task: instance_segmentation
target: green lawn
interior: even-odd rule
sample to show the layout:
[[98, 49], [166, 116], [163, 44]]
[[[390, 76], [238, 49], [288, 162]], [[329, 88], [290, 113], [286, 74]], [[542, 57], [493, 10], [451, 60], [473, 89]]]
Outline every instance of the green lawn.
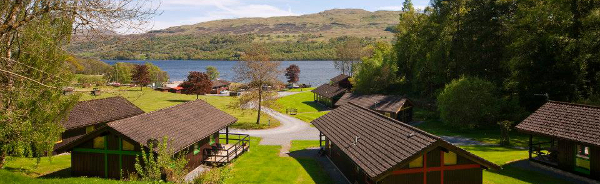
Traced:
[[[103, 93], [98, 96], [93, 96], [88, 93], [82, 93], [81, 100], [86, 100], [110, 97], [113, 96], [123, 96], [146, 112], [149, 112], [176, 105], [187, 101], [196, 100], [196, 95], [189, 95], [155, 91], [149, 88], [145, 88], [141, 92], [139, 87], [102, 87]], [[257, 110], [244, 110], [237, 108], [228, 107], [238, 97], [220, 96], [205, 96], [201, 95], [199, 98], [237, 118], [238, 122], [232, 125], [231, 128], [252, 129], [261, 129], [279, 126], [279, 121], [261, 112], [261, 124], [256, 124]], [[89, 89], [77, 89], [80, 90], [92, 90], [88, 88]]]
[[92, 178], [79, 177], [67, 178], [34, 178], [22, 175], [23, 174], [14, 173], [0, 168], [0, 183], [7, 183], [30, 184], [58, 184], [56, 183], [65, 184], [86, 184], [90, 183], [99, 184], [119, 184], [124, 183], [128, 184], [147, 183], [145, 182], [136, 182], [113, 180], [108, 179]]
[[292, 92], [299, 92], [310, 91], [314, 89], [315, 89], [315, 87], [312, 87], [308, 88], [303, 88], [287, 89], [281, 91]]
[[292, 140], [291, 145], [290, 152], [307, 149], [308, 148], [318, 148], [319, 146], [319, 141], [317, 140]]
[[[493, 144], [500, 144], [501, 133], [499, 129], [487, 129], [465, 130], [458, 130], [454, 127], [447, 126], [438, 120], [428, 120], [416, 126], [417, 127], [432, 134], [440, 136], [457, 136], [474, 139], [474, 140], [486, 143]], [[520, 133], [513, 130], [510, 135], [511, 143], [512, 146], [523, 147], [528, 147], [528, 142], [529, 136]]]
[[271, 183], [275, 184], [284, 183], [289, 184], [293, 183], [302, 184], [309, 184], [316, 183], [323, 184], [332, 183], [332, 181], [316, 160], [309, 158], [278, 157], [281, 146], [258, 145], [260, 138], [252, 138], [250, 150], [232, 163], [232, 169], [230, 174], [231, 178], [226, 179], [225, 183], [231, 184], [254, 183]]
[[287, 109], [293, 108], [297, 109], [297, 114], [293, 116], [301, 120], [306, 122], [310, 122], [315, 119], [329, 112], [327, 107], [315, 102], [313, 98], [313, 93], [309, 92], [303, 92], [296, 94], [287, 96], [280, 98], [276, 101], [277, 106], [276, 110], [280, 112], [285, 114]]

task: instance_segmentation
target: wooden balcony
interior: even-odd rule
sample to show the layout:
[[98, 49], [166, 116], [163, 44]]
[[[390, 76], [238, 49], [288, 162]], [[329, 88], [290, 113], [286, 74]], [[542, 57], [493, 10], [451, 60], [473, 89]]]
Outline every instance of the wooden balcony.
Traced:
[[250, 140], [249, 135], [245, 134], [233, 134], [221, 133], [221, 135], [228, 135], [224, 138], [221, 136], [219, 142], [224, 142], [227, 144], [218, 144], [210, 148], [204, 150], [204, 159], [203, 159], [206, 164], [224, 165], [229, 163], [233, 160], [241, 155], [245, 152], [249, 150]]

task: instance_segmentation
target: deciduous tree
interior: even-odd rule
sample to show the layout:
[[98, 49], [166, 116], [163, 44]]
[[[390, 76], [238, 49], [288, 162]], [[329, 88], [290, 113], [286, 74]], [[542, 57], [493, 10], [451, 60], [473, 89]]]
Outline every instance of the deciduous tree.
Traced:
[[287, 82], [290, 83], [297, 83], [299, 80], [300, 69], [297, 65], [293, 64], [286, 68], [285, 72], [285, 76], [286, 76], [288, 80]]
[[209, 77], [211, 81], [218, 79], [220, 76], [220, 74], [216, 67], [212, 66], [208, 66], [207, 68], [206, 66], [206, 73]]
[[212, 89], [212, 82], [207, 74], [201, 72], [193, 71], [187, 76], [187, 80], [183, 82], [183, 83], [179, 86], [183, 88], [182, 92], [186, 94], [196, 94], [198, 100], [198, 95], [203, 95], [209, 93]]
[[[274, 88], [278, 82], [277, 77], [281, 72], [278, 68], [281, 62], [270, 61], [269, 51], [262, 45], [255, 44], [248, 48], [242, 56], [242, 61], [239, 61], [237, 66], [233, 69], [236, 71], [236, 80], [242, 82], [247, 82], [250, 89], [250, 91], [255, 91], [257, 95], [252, 95], [248, 103], [258, 102], [256, 103], [258, 112], [257, 121], [258, 125], [260, 122], [260, 117], [264, 99], [264, 91], [268, 89], [269, 85]], [[248, 93], [246, 94], [250, 95], [253, 93]], [[265, 99], [269, 101], [273, 99]]]
[[363, 55], [361, 41], [359, 38], [353, 37], [348, 37], [344, 42], [336, 47], [336, 53], [337, 57], [334, 62], [335, 68], [339, 70], [344, 74], [351, 76], [353, 75], [353, 68], [356, 63], [360, 62], [360, 60]]
[[135, 68], [133, 72], [131, 77], [134, 83], [140, 86], [140, 90], [142, 91], [144, 86], [145, 86], [151, 83], [148, 67], [145, 65], [135, 65]]

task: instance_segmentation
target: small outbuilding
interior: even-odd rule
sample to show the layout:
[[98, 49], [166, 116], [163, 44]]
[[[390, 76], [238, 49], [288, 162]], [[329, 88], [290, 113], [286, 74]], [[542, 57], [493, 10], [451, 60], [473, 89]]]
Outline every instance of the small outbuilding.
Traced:
[[334, 86], [329, 84], [324, 84], [311, 91], [314, 93], [314, 101], [322, 104], [328, 107], [334, 107], [334, 104], [340, 99], [343, 94], [347, 92], [347, 89], [338, 86]]
[[352, 88], [352, 85], [349, 79], [350, 79], [350, 76], [342, 74], [339, 75], [335, 77], [330, 79], [330, 85], [337, 86], [342, 87], [340, 88], [345, 88], [349, 90]]
[[481, 184], [483, 180], [483, 169], [500, 169], [500, 167], [469, 152], [447, 142], [438, 137], [359, 105], [349, 102], [349, 103], [333, 110], [327, 114], [311, 122], [321, 133], [321, 147], [325, 154], [343, 174], [349, 183], [360, 184], [450, 184], [456, 183], [465, 184]]
[[[62, 134], [61, 137], [54, 147], [55, 150], [59, 149], [63, 146], [81, 137], [87, 133], [89, 133], [107, 124], [106, 123], [142, 114], [145, 112], [133, 104], [123, 97], [110, 97], [108, 98], [91, 100], [78, 102], [70, 111], [66, 118], [61, 122], [65, 130]], [[60, 153], [59, 151], [54, 153]]]
[[224, 80], [214, 80], [213, 82], [212, 80], [212, 85], [211, 94], [220, 94], [222, 90], [223, 91], [228, 90], [231, 83], [231, 82]]
[[517, 130], [530, 135], [529, 142], [529, 160], [533, 162], [556, 168], [585, 177], [600, 181], [600, 107], [556, 101], [549, 101], [542, 106], [522, 122], [516, 126]]
[[365, 95], [350, 93], [346, 93], [335, 103], [335, 107], [341, 106], [351, 102], [355, 104], [378, 112], [394, 119], [407, 123], [412, 122], [413, 118], [413, 110], [414, 104], [407, 98], [402, 96], [392, 95], [383, 95], [377, 94], [369, 95]]
[[[226, 164], [249, 149], [249, 136], [240, 134], [228, 134], [228, 126], [236, 122], [236, 118], [220, 110], [201, 100], [196, 100], [160, 110], [111, 122], [99, 129], [63, 146], [59, 151], [71, 151], [71, 171], [73, 176], [82, 176], [112, 178], [117, 179], [127, 177], [129, 173], [135, 172], [135, 157], [141, 154], [141, 149], [147, 149], [148, 144], [167, 137], [169, 141], [169, 147], [173, 150], [175, 155], [186, 153], [185, 158], [189, 160], [185, 168], [192, 169], [204, 163]], [[225, 129], [224, 135], [218, 132]]]

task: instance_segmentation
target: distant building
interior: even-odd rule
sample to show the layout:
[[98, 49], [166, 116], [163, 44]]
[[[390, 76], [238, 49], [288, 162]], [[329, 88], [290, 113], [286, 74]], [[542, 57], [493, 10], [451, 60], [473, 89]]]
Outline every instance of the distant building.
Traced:
[[390, 95], [381, 95], [377, 94], [371, 95], [364, 95], [349, 93], [345, 93], [335, 104], [335, 108], [349, 103], [350, 102], [375, 111], [385, 115], [392, 118], [396, 119], [405, 123], [410, 123], [413, 119], [413, 110], [414, 104], [407, 98], [402, 96]]
[[349, 76], [341, 74], [331, 79], [330, 80], [329, 84], [324, 84], [311, 91], [314, 93], [314, 101], [318, 102], [329, 107], [334, 107], [334, 105], [341, 97], [345, 93], [351, 90], [352, 86], [349, 80]]
[[78, 102], [70, 111], [66, 119], [62, 121], [63, 128], [65, 128], [65, 132], [62, 133], [61, 138], [54, 147], [55, 150], [61, 149], [63, 146], [76, 140], [88, 133], [92, 132], [101, 127], [106, 125], [106, 123], [113, 121], [131, 117], [144, 113], [145, 112], [124, 98], [122, 97], [110, 97], [108, 98], [100, 99]]
[[530, 135], [529, 142], [529, 160], [533, 162], [542, 164], [560, 169], [578, 175], [596, 180], [600, 180], [600, 107], [563, 102], [549, 101], [515, 127], [517, 130]]
[[220, 94], [222, 90], [223, 91], [228, 90], [231, 83], [231, 82], [224, 80], [215, 80], [213, 81], [212, 82], [212, 87], [211, 94]]
[[500, 169], [500, 167], [469, 152], [447, 142], [438, 137], [406, 124], [356, 104], [350, 102], [339, 107], [311, 122], [321, 133], [320, 144], [325, 154], [337, 167], [349, 182], [355, 184], [447, 184], [451, 183], [464, 184], [483, 184], [483, 169]]
[[[62, 152], [71, 151], [71, 171], [73, 176], [81, 176], [111, 178], [117, 179], [127, 178], [130, 173], [135, 172], [135, 158], [141, 154], [142, 149], [150, 150], [147, 146], [151, 143], [158, 143], [166, 136], [169, 140], [169, 146], [175, 154], [186, 153], [185, 157], [188, 161], [186, 168], [191, 170], [204, 163], [226, 164], [249, 149], [249, 136], [240, 134], [228, 134], [228, 126], [236, 122], [236, 118], [220, 110], [201, 100], [196, 100], [156, 111], [111, 122], [92, 132], [80, 138], [61, 147], [58, 151]], [[225, 134], [221, 137], [220, 130], [225, 130]], [[229, 136], [236, 136], [235, 139], [229, 139]]]

